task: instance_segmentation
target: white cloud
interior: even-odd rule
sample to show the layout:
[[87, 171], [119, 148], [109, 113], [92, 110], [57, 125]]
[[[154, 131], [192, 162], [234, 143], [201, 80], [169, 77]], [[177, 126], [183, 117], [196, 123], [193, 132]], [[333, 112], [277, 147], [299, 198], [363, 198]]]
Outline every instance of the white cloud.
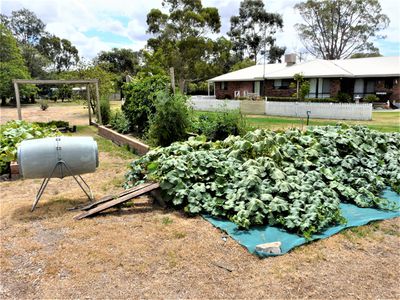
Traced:
[[[0, 11], [8, 15], [14, 10], [26, 8], [36, 13], [47, 25], [47, 30], [55, 35], [71, 40], [77, 47], [81, 55], [90, 58], [94, 57], [98, 52], [116, 47], [127, 47], [137, 50], [145, 46], [148, 36], [146, 32], [147, 27], [146, 20], [146, 15], [153, 8], [162, 8], [160, 0], [135, 1], [119, 0], [0, 0]], [[284, 24], [283, 32], [277, 32], [277, 45], [286, 46], [289, 52], [303, 48], [293, 25], [302, 21], [300, 16], [292, 7], [301, 0], [265, 0], [266, 11], [279, 13], [283, 16]], [[381, 33], [387, 36], [386, 40], [398, 44], [400, 40], [400, 2], [396, 0], [380, 0], [384, 13], [388, 15], [391, 21], [390, 26]], [[222, 23], [221, 34], [226, 34], [230, 27], [230, 17], [239, 13], [240, 0], [203, 0], [203, 5], [218, 7]], [[102, 36], [92, 37], [86, 36], [88, 31], [96, 31], [101, 32]], [[381, 49], [381, 53], [385, 54], [385, 49]], [[384, 45], [380, 41], [378, 45]], [[117, 44], [118, 39], [122, 41]]]

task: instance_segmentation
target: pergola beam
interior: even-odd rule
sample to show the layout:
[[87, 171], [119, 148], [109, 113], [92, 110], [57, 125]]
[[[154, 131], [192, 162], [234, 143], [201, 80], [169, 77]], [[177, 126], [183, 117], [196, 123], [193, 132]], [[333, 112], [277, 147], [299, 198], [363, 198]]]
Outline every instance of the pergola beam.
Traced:
[[80, 80], [40, 80], [20, 79], [15, 79], [14, 78], [13, 83], [24, 84], [93, 84], [98, 83], [98, 79]]

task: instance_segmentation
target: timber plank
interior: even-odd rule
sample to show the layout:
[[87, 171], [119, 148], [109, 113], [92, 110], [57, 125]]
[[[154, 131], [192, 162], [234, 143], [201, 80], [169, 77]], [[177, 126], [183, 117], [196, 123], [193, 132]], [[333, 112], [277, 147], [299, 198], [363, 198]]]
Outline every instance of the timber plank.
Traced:
[[109, 201], [129, 194], [139, 190], [152, 184], [153, 183], [144, 183], [121, 192], [116, 195], [108, 195], [101, 198], [97, 201], [93, 203], [91, 203], [81, 208], [81, 210], [89, 210], [101, 204], [105, 203]]
[[95, 214], [127, 201], [131, 200], [133, 198], [140, 196], [158, 188], [159, 188], [159, 183], [153, 183], [149, 185], [142, 188], [141, 189], [123, 196], [113, 200], [108, 201], [81, 214], [75, 217], [74, 218], [74, 219], [79, 220]]

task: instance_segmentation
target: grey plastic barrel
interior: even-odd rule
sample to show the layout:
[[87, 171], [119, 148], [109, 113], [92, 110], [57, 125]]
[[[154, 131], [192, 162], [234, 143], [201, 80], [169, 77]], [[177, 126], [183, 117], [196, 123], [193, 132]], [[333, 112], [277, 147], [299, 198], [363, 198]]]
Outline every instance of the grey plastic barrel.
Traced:
[[71, 175], [63, 164], [58, 162], [63, 161], [71, 170], [73, 175], [77, 175], [94, 172], [99, 165], [97, 144], [92, 137], [52, 137], [39, 139], [25, 140], [19, 146], [17, 152], [17, 156], [20, 174], [25, 178], [47, 178], [58, 163], [58, 165], [51, 177], [54, 178], [62, 178]]

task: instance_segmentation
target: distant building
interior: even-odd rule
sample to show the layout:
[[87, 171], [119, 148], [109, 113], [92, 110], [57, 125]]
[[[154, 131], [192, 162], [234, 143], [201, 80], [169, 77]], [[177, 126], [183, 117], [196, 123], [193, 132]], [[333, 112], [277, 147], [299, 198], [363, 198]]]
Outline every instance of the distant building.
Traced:
[[310, 92], [308, 98], [321, 98], [334, 97], [340, 92], [347, 93], [354, 99], [361, 99], [367, 95], [373, 94], [379, 97], [382, 101], [393, 100], [400, 100], [400, 56], [392, 57], [379, 57], [337, 60], [324, 60], [318, 59], [296, 64], [294, 55], [285, 55], [285, 63], [275, 64], [257, 65], [222, 75], [208, 80], [209, 84], [214, 84], [214, 92], [217, 99], [233, 99], [249, 95], [256, 95], [264, 97], [290, 97], [296, 92], [296, 88], [291, 88], [290, 84], [293, 80], [294, 75], [300, 73], [310, 82]]

